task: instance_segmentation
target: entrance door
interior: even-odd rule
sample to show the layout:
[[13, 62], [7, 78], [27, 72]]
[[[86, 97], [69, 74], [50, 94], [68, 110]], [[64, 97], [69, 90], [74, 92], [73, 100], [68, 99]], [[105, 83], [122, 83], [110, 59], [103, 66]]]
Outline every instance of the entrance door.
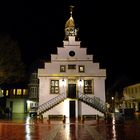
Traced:
[[76, 84], [68, 84], [68, 98], [76, 98]]
[[75, 101], [70, 101], [70, 118], [75, 118]]

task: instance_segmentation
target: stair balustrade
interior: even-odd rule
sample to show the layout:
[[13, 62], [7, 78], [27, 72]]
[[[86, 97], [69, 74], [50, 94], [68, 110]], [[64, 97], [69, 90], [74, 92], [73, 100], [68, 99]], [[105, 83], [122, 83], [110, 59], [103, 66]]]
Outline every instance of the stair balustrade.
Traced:
[[[106, 105], [100, 98], [93, 96], [92, 98], [84, 94], [79, 92], [78, 95], [78, 99], [90, 106], [105, 114], [106, 112], [107, 114], [107, 110]], [[67, 94], [63, 93], [59, 95], [46, 102], [39, 106], [37, 111], [37, 115], [40, 115], [47, 111], [51, 109], [55, 106], [60, 103], [66, 99], [66, 95]]]
[[78, 98], [83, 102], [92, 107], [105, 114], [107, 111], [106, 104], [99, 98], [94, 96], [93, 98], [92, 96], [92, 98], [86, 95], [79, 92], [78, 94]]
[[46, 102], [39, 106], [37, 111], [37, 115], [40, 115], [45, 112], [51, 109], [52, 108], [66, 99], [66, 95], [67, 94], [63, 93], [59, 95]]

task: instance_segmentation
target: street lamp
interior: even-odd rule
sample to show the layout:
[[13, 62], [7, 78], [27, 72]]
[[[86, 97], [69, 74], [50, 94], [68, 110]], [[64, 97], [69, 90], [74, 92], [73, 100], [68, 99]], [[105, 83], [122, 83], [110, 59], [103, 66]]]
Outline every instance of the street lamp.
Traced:
[[115, 106], [114, 105], [114, 97], [113, 96], [111, 97], [112, 101], [112, 112], [114, 113]]

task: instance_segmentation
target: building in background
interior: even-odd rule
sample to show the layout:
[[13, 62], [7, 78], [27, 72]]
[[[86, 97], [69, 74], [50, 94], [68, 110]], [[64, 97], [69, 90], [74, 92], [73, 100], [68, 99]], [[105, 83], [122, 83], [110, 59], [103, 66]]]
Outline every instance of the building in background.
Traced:
[[5, 86], [2, 90], [3, 96], [1, 108], [4, 110], [8, 108], [12, 113], [27, 113], [27, 103], [28, 95], [28, 91], [27, 87], [22, 85], [23, 86], [19, 85], [12, 85], [8, 86]]
[[123, 108], [129, 108], [133, 109], [137, 112], [138, 111], [140, 111], [140, 83], [132, 85], [131, 85], [124, 88], [123, 91], [124, 100], [123, 101]]
[[3, 111], [7, 108], [13, 113], [29, 113], [32, 108], [37, 108], [38, 106], [38, 93], [39, 81], [37, 77], [37, 72], [33, 72], [30, 77], [29, 79], [29, 83], [28, 85], [22, 84], [17, 85], [19, 84], [5, 86], [1, 89], [0, 90], [0, 107]]
[[28, 112], [33, 108], [37, 108], [38, 106], [38, 102], [39, 94], [38, 89], [39, 91], [39, 80], [37, 76], [37, 72], [33, 72], [33, 74], [32, 72], [29, 80], [28, 89], [29, 96], [28, 97], [27, 104], [27, 108]]

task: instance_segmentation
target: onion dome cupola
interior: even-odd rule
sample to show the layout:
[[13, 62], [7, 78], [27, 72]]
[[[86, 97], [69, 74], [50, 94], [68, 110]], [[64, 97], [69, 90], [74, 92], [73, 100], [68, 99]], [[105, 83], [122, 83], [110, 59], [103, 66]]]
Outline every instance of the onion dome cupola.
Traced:
[[75, 28], [75, 23], [73, 18], [72, 15], [73, 10], [74, 6], [70, 6], [70, 18], [66, 21], [65, 28], [65, 40], [68, 40], [68, 36], [77, 36], [77, 32], [79, 30]]

